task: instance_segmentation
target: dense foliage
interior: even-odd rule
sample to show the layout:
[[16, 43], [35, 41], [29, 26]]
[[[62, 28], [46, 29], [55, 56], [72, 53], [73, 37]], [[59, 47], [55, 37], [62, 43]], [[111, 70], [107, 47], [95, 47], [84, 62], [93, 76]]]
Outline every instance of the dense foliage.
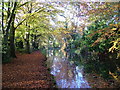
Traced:
[[[95, 4], [91, 6], [94, 6], [94, 8], [87, 13], [87, 14], [91, 15], [89, 17], [89, 21], [93, 20], [91, 21], [93, 22], [84, 29], [82, 37], [79, 36], [79, 39], [77, 34], [74, 35], [76, 36], [74, 41], [70, 42], [71, 43], [75, 43], [71, 46], [77, 46], [77, 51], [76, 49], [75, 53], [80, 54], [80, 52], [87, 61], [84, 62], [85, 66], [87, 72], [94, 72], [98, 73], [102, 76], [106, 78], [109, 78], [111, 74], [116, 80], [120, 81], [119, 80], [120, 68], [120, 60], [119, 62], [120, 54], [120, 40], [119, 36], [120, 30], [119, 10], [119, 4], [117, 3], [105, 3], [101, 5], [100, 3], [95, 3]], [[97, 6], [99, 7], [96, 7]]]

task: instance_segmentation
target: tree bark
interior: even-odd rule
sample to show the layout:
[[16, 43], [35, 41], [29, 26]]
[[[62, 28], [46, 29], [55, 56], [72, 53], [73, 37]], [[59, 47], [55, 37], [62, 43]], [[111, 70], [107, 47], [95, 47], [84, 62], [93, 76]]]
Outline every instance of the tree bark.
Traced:
[[30, 54], [30, 43], [29, 43], [30, 31], [29, 33], [30, 25], [29, 27], [27, 22], [26, 23], [26, 27], [27, 27], [29, 28], [26, 28], [25, 37], [24, 41], [25, 39], [25, 49], [26, 53]]
[[2, 0], [2, 27], [3, 35], [5, 33], [4, 28], [4, 0]]
[[33, 47], [34, 49], [38, 49], [38, 47], [37, 36], [35, 34], [33, 37], [34, 42], [33, 40]]
[[[5, 30], [4, 30], [4, 37], [3, 37], [3, 50], [5, 53], [3, 53], [2, 58], [3, 58], [3, 61], [6, 58], [6, 59], [9, 59], [10, 56], [11, 55], [11, 53], [14, 54], [13, 52], [10, 51], [13, 50], [14, 51], [13, 47], [12, 49], [9, 49], [10, 46], [12, 46], [12, 45], [9, 46], [8, 44], [9, 44], [8, 36], [9, 36], [9, 32], [11, 28], [12, 22], [14, 22], [15, 17], [14, 17], [15, 11], [17, 6], [17, 2], [14, 2], [13, 6], [11, 6], [11, 7], [13, 7], [12, 12], [10, 13], [10, 7], [9, 6], [10, 6], [10, 2], [8, 2], [8, 15], [7, 15], [7, 23], [6, 23], [7, 24]], [[14, 42], [10, 42], [10, 44], [14, 43]], [[14, 30], [13, 33], [14, 33]], [[4, 18], [4, 17], [3, 17]], [[14, 36], [13, 36], [14, 37]], [[14, 38], [13, 39], [14, 39]], [[13, 46], [14, 47], [14, 46]]]
[[8, 35], [11, 23], [12, 22], [15, 11], [16, 10], [17, 2], [15, 2], [14, 5], [14, 7], [11, 14], [9, 15], [10, 19], [8, 20], [8, 24], [5, 31], [6, 31], [6, 34], [4, 35], [5, 39], [5, 41], [8, 41]]
[[[25, 31], [27, 31], [26, 36], [26, 53], [30, 54], [30, 39], [29, 41], [30, 37], [29, 39], [30, 35], [30, 31], [29, 33], [30, 27], [31, 26], [27, 24], [30, 24], [26, 22], [26, 26], [28, 26], [28, 29]], [[31, 8], [28, 7], [28, 13], [32, 13], [32, 3], [30, 3]], [[30, 10], [29, 11], [29, 9], [30, 9]]]
[[26, 35], [26, 53], [30, 54], [30, 49], [29, 36], [30, 36], [29, 31]]
[[15, 12], [17, 4], [17, 2], [15, 2], [14, 5], [13, 11], [10, 18], [12, 18], [9, 20], [11, 20], [10, 24], [11, 22], [10, 26], [11, 24], [10, 29], [10, 57], [16, 57], [15, 52], [15, 46], [14, 42], [15, 36], [15, 28], [14, 26], [15, 14], [16, 16]]
[[11, 22], [10, 35], [10, 57], [16, 57], [15, 52], [15, 46], [14, 42], [15, 36], [15, 29], [14, 25], [15, 13], [13, 16], [12, 24]]

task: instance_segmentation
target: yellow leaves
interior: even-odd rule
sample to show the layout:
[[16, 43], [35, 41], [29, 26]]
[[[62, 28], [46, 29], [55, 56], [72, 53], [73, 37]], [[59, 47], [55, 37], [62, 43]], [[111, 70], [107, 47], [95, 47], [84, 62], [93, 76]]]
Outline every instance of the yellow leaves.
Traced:
[[110, 48], [109, 47], [109, 52], [113, 52], [116, 48], [114, 45]]
[[[109, 52], [113, 52], [113, 50], [118, 49], [120, 48], [119, 44], [120, 46], [120, 38], [116, 39], [118, 40], [112, 41], [113, 42], [113, 46], [109, 49]], [[118, 47], [117, 48], [117, 46], [118, 46]]]
[[79, 31], [79, 32], [83, 32], [83, 31], [82, 27]]
[[90, 10], [89, 9], [88, 14], [92, 14], [95, 13], [95, 10]]
[[[109, 73], [113, 78], [119, 82], [120, 82], [120, 77], [118, 73], [114, 73], [113, 74], [110, 70]], [[117, 65], [117, 72], [119, 72], [120, 70], [120, 69]]]
[[64, 35], [71, 33], [71, 31], [67, 30], [64, 28], [60, 28], [58, 29], [57, 29], [52, 32], [54, 35], [59, 34], [66, 34]]
[[113, 28], [110, 30], [116, 30], [118, 28]]
[[[113, 45], [110, 49], [109, 47], [109, 52], [113, 52], [115, 50], [120, 50], [120, 38], [116, 39], [118, 40], [112, 41]], [[118, 53], [117, 58], [119, 58], [120, 57], [120, 53]]]
[[107, 7], [104, 5], [101, 5], [98, 7], [103, 9]]
[[119, 17], [116, 17], [115, 20], [118, 21], [119, 19]]
[[64, 34], [69, 34], [71, 32], [67, 31], [63, 31]]
[[51, 34], [55, 35], [59, 34], [59, 31], [58, 33], [55, 29], [52, 33], [51, 31]]
[[113, 76], [112, 77], [116, 80], [118, 80], [117, 76], [118, 78], [118, 76], [113, 73], [112, 74], [110, 70], [109, 73], [109, 74]]
[[114, 26], [117, 28], [119, 27], [119, 24], [110, 24], [111, 27]]

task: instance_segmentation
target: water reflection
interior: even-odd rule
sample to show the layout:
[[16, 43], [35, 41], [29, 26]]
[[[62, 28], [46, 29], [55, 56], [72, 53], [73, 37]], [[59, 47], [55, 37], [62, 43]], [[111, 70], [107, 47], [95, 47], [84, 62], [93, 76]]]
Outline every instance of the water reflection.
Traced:
[[82, 71], [83, 67], [81, 67], [83, 66], [79, 67], [74, 64], [74, 62], [72, 62], [68, 61], [68, 56], [63, 53], [61, 52], [63, 51], [59, 51], [57, 50], [58, 52], [51, 50], [49, 50], [48, 53], [48, 57], [47, 64], [49, 68], [50, 66], [51, 70], [51, 75], [52, 73], [55, 77], [57, 86], [59, 87], [57, 88], [90, 88], [90, 87], [87, 82], [83, 76], [82, 72], [83, 70]]

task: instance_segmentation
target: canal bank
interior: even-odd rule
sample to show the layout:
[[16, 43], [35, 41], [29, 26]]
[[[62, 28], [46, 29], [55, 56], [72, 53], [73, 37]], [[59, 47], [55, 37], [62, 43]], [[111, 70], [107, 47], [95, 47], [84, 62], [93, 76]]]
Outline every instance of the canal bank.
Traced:
[[[47, 51], [47, 55], [46, 53], [47, 59], [47, 67], [49, 67], [52, 75], [54, 75], [55, 81], [56, 79], [56, 84], [58, 88], [114, 88], [119, 87], [119, 83], [115, 81], [115, 80], [111, 78], [112, 79], [106, 79], [101, 76], [97, 73], [95, 73], [93, 69], [91, 67], [92, 67], [95, 65], [90, 66], [91, 65], [91, 63], [89, 63], [85, 64], [91, 68], [88, 69], [91, 69], [91, 72], [86, 72], [86, 70], [88, 70], [83, 62], [84, 60], [82, 57], [81, 59], [81, 55], [78, 55], [74, 53], [63, 52], [59, 49], [50, 49], [48, 50]], [[82, 61], [80, 60], [82, 59]]]

